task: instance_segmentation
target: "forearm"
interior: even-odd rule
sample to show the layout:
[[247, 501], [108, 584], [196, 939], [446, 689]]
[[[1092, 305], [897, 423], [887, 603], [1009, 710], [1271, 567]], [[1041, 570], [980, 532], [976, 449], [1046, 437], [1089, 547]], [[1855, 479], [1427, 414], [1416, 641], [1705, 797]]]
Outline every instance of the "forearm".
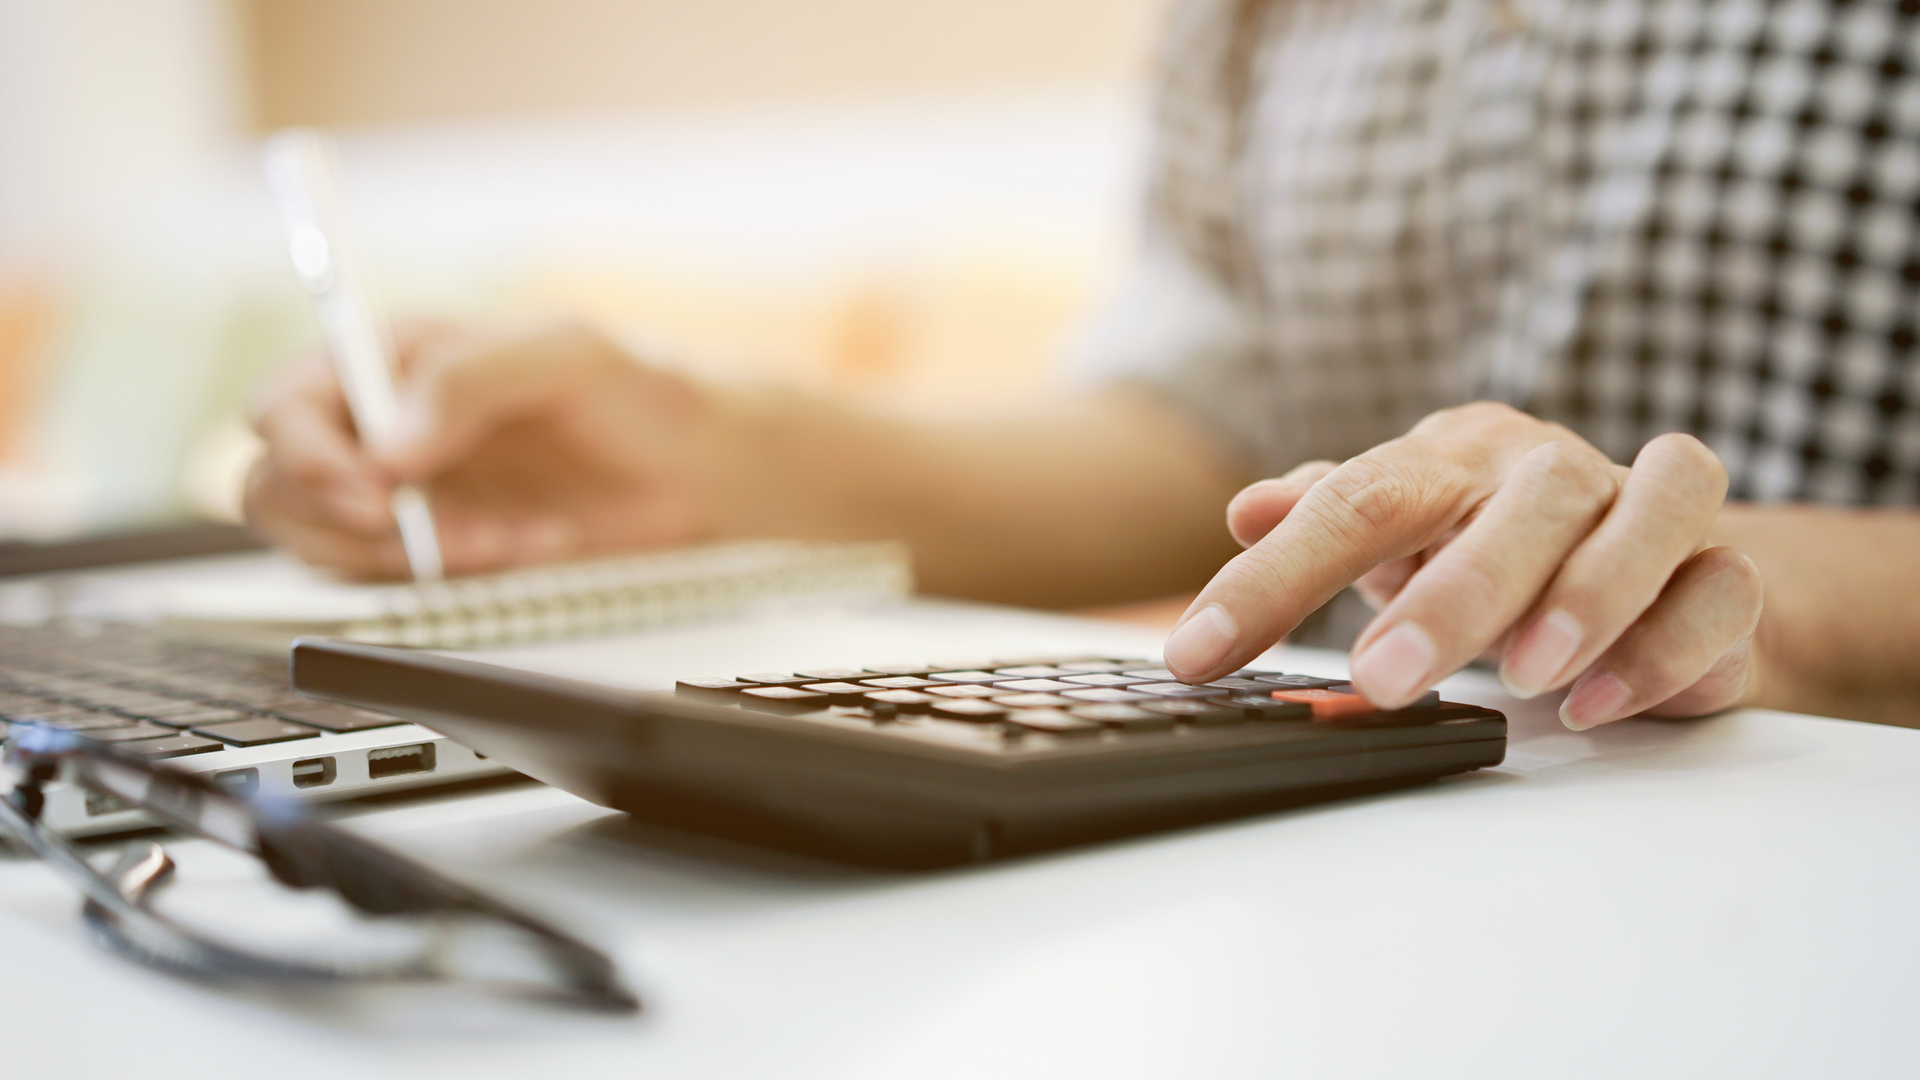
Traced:
[[844, 407], [787, 390], [740, 390], [730, 406], [736, 438], [751, 460], [738, 473], [754, 477], [720, 527], [726, 534], [899, 538], [911, 545], [923, 588], [941, 594], [1051, 606], [1116, 602], [1196, 587], [1236, 550], [1222, 523], [1224, 506], [1246, 479], [1173, 411], [1145, 397], [1123, 392], [1065, 398], [1023, 413], [933, 420]]
[[1852, 510], [1809, 506], [1729, 504], [1721, 513], [1711, 540], [1745, 552], [1759, 566], [1767, 594], [1756, 641], [1760, 662], [1750, 703], [1790, 710], [1920, 726], [1920, 512], [1908, 510]]

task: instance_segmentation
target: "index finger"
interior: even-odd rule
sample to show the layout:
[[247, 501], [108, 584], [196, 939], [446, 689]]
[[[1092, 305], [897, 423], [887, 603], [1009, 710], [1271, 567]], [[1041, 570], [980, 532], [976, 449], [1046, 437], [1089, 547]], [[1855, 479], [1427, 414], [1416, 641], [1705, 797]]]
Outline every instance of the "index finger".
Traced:
[[1401, 438], [1344, 463], [1315, 485], [1264, 538], [1228, 563], [1202, 591], [1164, 645], [1165, 666], [1186, 682], [1203, 682], [1240, 669], [1342, 589], [1378, 565], [1417, 552], [1437, 541], [1466, 518], [1482, 492], [1478, 469], [1454, 463], [1417, 441]]

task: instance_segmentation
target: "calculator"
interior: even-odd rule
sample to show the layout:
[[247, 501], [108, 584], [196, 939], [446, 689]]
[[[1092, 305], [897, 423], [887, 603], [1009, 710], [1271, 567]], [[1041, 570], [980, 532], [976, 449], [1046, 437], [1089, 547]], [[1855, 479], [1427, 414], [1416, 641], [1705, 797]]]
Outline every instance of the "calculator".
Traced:
[[1120, 656], [1015, 657], [940, 663], [872, 663], [784, 672], [688, 673], [671, 692], [626, 690], [429, 652], [331, 640], [301, 639], [292, 650], [292, 686], [301, 694], [393, 713], [439, 732], [484, 757], [649, 823], [862, 865], [901, 868], [950, 866], [1201, 823], [1403, 786], [1501, 763], [1507, 726], [1501, 713], [1428, 695], [1405, 709], [1378, 711], [1346, 681], [1254, 668], [1202, 685], [1188, 685], [1149, 659]]

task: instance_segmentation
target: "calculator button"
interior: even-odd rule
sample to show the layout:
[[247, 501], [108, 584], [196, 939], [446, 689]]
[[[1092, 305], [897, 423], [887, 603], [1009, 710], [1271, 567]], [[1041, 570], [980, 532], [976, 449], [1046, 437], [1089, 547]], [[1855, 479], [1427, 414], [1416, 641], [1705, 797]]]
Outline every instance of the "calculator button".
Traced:
[[737, 691], [758, 684], [721, 677], [681, 679], [676, 682], [676, 690], [701, 691]]
[[1348, 685], [1350, 680], [1325, 678], [1303, 675], [1280, 674], [1282, 675], [1263, 675], [1256, 678], [1257, 682], [1290, 689], [1315, 690]]
[[1063, 736], [1092, 735], [1104, 730], [1102, 724], [1051, 708], [1027, 708], [1013, 710], [1006, 717], [1007, 721], [1024, 729]]
[[1147, 668], [1149, 669], [1131, 670], [1120, 673], [1126, 676], [1153, 681], [1177, 681], [1177, 676], [1165, 668]]
[[801, 689], [817, 693], [827, 694], [836, 705], [859, 704], [872, 688], [853, 683], [829, 681], [825, 682], [805, 684]]
[[985, 670], [968, 670], [942, 671], [932, 673], [927, 677], [931, 680], [946, 683], [988, 683], [1004, 681], [1002, 677]]
[[1001, 694], [1000, 690], [992, 686], [973, 683], [929, 687], [925, 692], [931, 695], [936, 695], [951, 699], [980, 698], [991, 698]]
[[1157, 701], [1142, 703], [1139, 707], [1144, 710], [1163, 714], [1199, 726], [1218, 726], [1244, 723], [1247, 719], [1246, 713], [1240, 709], [1223, 705], [1215, 701], [1188, 698]]
[[933, 716], [980, 722], [1003, 719], [1010, 712], [1006, 707], [987, 701], [976, 699], [963, 699], [939, 702], [932, 707]]
[[890, 676], [892, 677], [860, 680], [861, 685], [884, 690], [917, 690], [943, 684], [928, 679], [912, 676]]
[[885, 706], [904, 712], [926, 712], [934, 705], [945, 699], [928, 694], [910, 690], [882, 690], [870, 692], [863, 697], [865, 701], [875, 706]]
[[[1022, 693], [1008, 695], [996, 696], [992, 700], [999, 704], [1016, 709], [1051, 708], [1061, 708], [1076, 704], [1072, 700], [1058, 695], [1045, 693]], [[1004, 686], [995, 689], [1004, 689]]]
[[1236, 695], [1219, 701], [1222, 706], [1240, 709], [1249, 719], [1276, 720], [1310, 719], [1313, 714], [1310, 706], [1302, 703], [1277, 700], [1267, 695]]
[[1084, 685], [1046, 678], [1028, 678], [997, 683], [1000, 691], [1019, 693], [1055, 693], [1065, 690], [1082, 689]]
[[1068, 691], [1061, 695], [1081, 702], [1119, 704], [1155, 700], [1154, 695], [1138, 693], [1110, 687], [1096, 688]]
[[813, 711], [824, 707], [832, 701], [828, 695], [790, 686], [758, 686], [742, 691], [739, 696], [740, 704], [746, 707], [762, 711], [786, 712]]
[[1209, 687], [1234, 692], [1262, 693], [1271, 692], [1272, 684], [1264, 684], [1247, 677], [1226, 677], [1203, 685]]
[[1084, 674], [1117, 673], [1130, 667], [1145, 666], [1134, 662], [1124, 661], [1095, 660], [1091, 661], [1063, 662], [1056, 665], [1063, 671]]
[[1076, 684], [1081, 686], [1106, 687], [1125, 686], [1149, 680], [1109, 673], [1094, 673], [1064, 677], [1062, 681]]
[[943, 661], [937, 660], [931, 665], [932, 673], [958, 673], [965, 672], [983, 674], [995, 667], [1009, 665], [989, 659], [975, 658], [963, 658], [952, 661]]
[[866, 670], [878, 675], [895, 676], [923, 676], [929, 672], [941, 669], [932, 665], [920, 663], [883, 663], [868, 666]]
[[814, 678], [805, 678], [789, 673], [762, 673], [737, 676], [737, 682], [766, 686], [799, 686], [809, 682], [821, 681]]
[[1378, 711], [1371, 703], [1359, 695], [1332, 689], [1279, 690], [1272, 691], [1271, 695], [1275, 700], [1304, 704], [1309, 706], [1315, 719], [1325, 719], [1335, 717], [1374, 713]]
[[821, 668], [794, 672], [797, 677], [814, 680], [825, 681], [854, 680], [865, 678], [878, 673], [856, 668]]
[[1063, 669], [1050, 665], [1037, 664], [996, 668], [994, 674], [1012, 679], [1047, 679], [1066, 673]]
[[1070, 714], [1081, 719], [1093, 721], [1126, 731], [1141, 731], [1167, 729], [1174, 726], [1175, 720], [1173, 716], [1124, 704], [1078, 705], [1069, 710]]
[[1227, 696], [1234, 691], [1204, 686], [1196, 686], [1175, 682], [1137, 683], [1127, 688], [1131, 692], [1152, 694], [1167, 698], [1222, 697]]

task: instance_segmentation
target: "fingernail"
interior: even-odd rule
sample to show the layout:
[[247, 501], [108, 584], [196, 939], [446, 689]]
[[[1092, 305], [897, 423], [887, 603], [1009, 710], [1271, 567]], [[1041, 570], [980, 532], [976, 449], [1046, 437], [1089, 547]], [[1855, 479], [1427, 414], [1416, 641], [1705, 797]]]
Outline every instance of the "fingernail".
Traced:
[[1541, 693], [1571, 661], [1584, 636], [1580, 622], [1563, 609], [1555, 608], [1537, 620], [1524, 631], [1502, 665], [1499, 678], [1508, 692], [1517, 698], [1528, 699]]
[[1209, 604], [1175, 628], [1164, 645], [1163, 656], [1168, 669], [1183, 678], [1196, 678], [1207, 673], [1224, 659], [1237, 642], [1237, 628], [1231, 616], [1219, 604]]
[[1629, 687], [1608, 672], [1586, 677], [1576, 684], [1561, 706], [1560, 716], [1564, 725], [1573, 731], [1583, 731], [1618, 718], [1632, 696]]
[[1384, 634], [1352, 661], [1351, 669], [1354, 682], [1369, 700], [1382, 707], [1393, 708], [1405, 704], [1425, 688], [1437, 660], [1437, 650], [1430, 636], [1416, 623], [1404, 622]]

